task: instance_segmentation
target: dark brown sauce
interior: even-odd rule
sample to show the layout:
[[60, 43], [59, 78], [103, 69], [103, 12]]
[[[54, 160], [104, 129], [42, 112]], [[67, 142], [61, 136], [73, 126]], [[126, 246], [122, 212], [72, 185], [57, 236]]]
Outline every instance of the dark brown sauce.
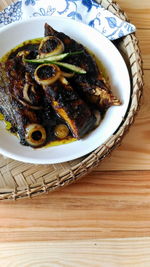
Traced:
[[[56, 125], [61, 124], [65, 124], [65, 122], [53, 111], [48, 110], [48, 111], [42, 114], [41, 112], [40, 117], [40, 118], [43, 123], [42, 125], [45, 127], [47, 133], [47, 137], [46, 144], [44, 147], [55, 146], [63, 144], [66, 144], [77, 140], [77, 139], [73, 137], [70, 131], [68, 137], [62, 140], [59, 139], [55, 136], [54, 131]], [[5, 62], [9, 59], [13, 59], [18, 53], [24, 50], [30, 51], [34, 51], [31, 56], [32, 60], [34, 57], [35, 59], [38, 52], [38, 47], [40, 43], [42, 38], [36, 38], [38, 39], [29, 40], [22, 43], [17, 46], [4, 55], [0, 60], [1, 62]], [[90, 52], [92, 51], [88, 51], [94, 58], [99, 68], [102, 72], [104, 77], [108, 82], [108, 77], [105, 69], [101, 62]], [[1, 120], [5, 121], [6, 128], [11, 134], [11, 130], [12, 126], [11, 123], [4, 120], [4, 116], [0, 113], [0, 120]], [[37, 134], [35, 138], [36, 139], [40, 138], [39, 134]]]
[[[60, 140], [55, 136], [54, 131], [56, 125], [61, 124], [65, 124], [65, 123], [56, 113], [49, 110], [48, 111], [42, 114], [42, 112], [40, 115], [43, 122], [43, 126], [45, 127], [47, 134], [47, 135], [46, 145], [41, 147], [44, 147], [55, 146], [69, 143], [77, 140], [77, 139], [73, 137], [70, 131], [69, 130], [69, 135], [65, 138]], [[40, 44], [42, 38], [36, 38], [38, 39], [28, 40], [18, 45], [5, 54], [0, 60], [2, 62], [7, 62], [8, 59], [13, 59], [18, 53], [19, 52], [24, 51], [22, 50], [33, 51], [34, 49], [35, 58], [36, 56], [36, 51], [38, 50], [39, 42]], [[11, 133], [12, 133], [11, 130], [12, 126], [11, 123], [5, 120], [3, 114], [0, 113], [0, 120], [3, 121], [4, 121], [6, 130], [7, 130]], [[32, 53], [32, 57], [33, 59], [33, 55]], [[18, 133], [14, 133], [12, 134], [16, 134]]]

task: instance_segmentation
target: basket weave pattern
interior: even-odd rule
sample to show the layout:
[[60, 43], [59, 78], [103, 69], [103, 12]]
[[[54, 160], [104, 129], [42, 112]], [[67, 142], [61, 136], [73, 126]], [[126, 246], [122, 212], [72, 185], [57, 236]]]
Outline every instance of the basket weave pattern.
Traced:
[[[129, 70], [131, 81], [131, 94], [130, 105], [121, 125], [117, 130], [114, 135], [112, 135], [106, 143], [99, 147], [93, 152], [86, 156], [72, 161], [60, 164], [42, 165], [36, 165], [19, 162], [11, 159], [5, 158], [0, 154], [0, 200], [7, 199], [14, 199], [34, 196], [54, 190], [57, 188], [70, 184], [89, 172], [106, 157], [115, 148], [121, 143], [123, 137], [128, 130], [133, 121], [138, 110], [143, 86], [143, 75], [141, 54], [135, 34], [131, 34], [121, 39], [117, 45], [117, 47], [123, 56], [127, 64]], [[110, 0], [96, 0], [110, 11], [122, 19], [128, 20], [126, 15], [119, 7], [116, 3]]]

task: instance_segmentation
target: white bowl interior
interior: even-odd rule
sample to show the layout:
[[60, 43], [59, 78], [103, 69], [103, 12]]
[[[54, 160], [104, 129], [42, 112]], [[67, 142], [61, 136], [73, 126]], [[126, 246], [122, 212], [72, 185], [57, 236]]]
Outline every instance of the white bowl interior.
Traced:
[[14, 23], [5, 27], [0, 30], [0, 57], [13, 48], [24, 41], [30, 39], [44, 36], [44, 25], [46, 21], [48, 23], [57, 30], [65, 33], [77, 41], [81, 43], [96, 55], [96, 56], [103, 64], [109, 77], [113, 93], [118, 96], [122, 103], [122, 105], [109, 108], [103, 120], [99, 126], [87, 136], [81, 140], [71, 143], [59, 146], [51, 147], [47, 148], [33, 149], [32, 148], [20, 145], [18, 138], [6, 131], [2, 122], [0, 122], [0, 153], [8, 157], [25, 162], [43, 164], [65, 162], [82, 156], [88, 154], [107, 141], [108, 138], [116, 131], [125, 115], [129, 103], [130, 95], [130, 81], [128, 71], [124, 61], [121, 55], [112, 43], [97, 31], [86, 25], [67, 18], [53, 17], [38, 17], [24, 22]]

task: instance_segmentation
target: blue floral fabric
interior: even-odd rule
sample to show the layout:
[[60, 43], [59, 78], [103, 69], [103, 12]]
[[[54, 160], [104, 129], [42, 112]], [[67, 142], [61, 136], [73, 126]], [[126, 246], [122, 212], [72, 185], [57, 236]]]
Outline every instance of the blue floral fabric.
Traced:
[[41, 16], [61, 16], [76, 20], [89, 25], [97, 30], [111, 40], [113, 40], [134, 32], [136, 29], [134, 25], [120, 19], [107, 10], [106, 11], [103, 7], [93, 0], [23, 0], [21, 1], [19, 0], [6, 8], [0, 12], [0, 27], [16, 21], [24, 20], [28, 19], [32, 17]]
[[34, 6], [35, 5], [37, 0], [25, 0], [25, 4], [26, 6], [30, 5], [30, 4]]
[[2, 11], [0, 13], [0, 26], [5, 25], [6, 25], [15, 21], [19, 21], [22, 17], [22, 1], [19, 1], [9, 6]]

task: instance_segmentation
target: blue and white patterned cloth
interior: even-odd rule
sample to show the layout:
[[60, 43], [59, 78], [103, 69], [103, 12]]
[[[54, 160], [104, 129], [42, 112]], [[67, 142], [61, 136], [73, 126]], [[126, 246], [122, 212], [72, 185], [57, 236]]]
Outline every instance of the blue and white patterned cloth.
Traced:
[[41, 16], [61, 16], [70, 18], [81, 22], [89, 25], [97, 30], [105, 36], [111, 40], [113, 40], [134, 32], [136, 30], [135, 26], [120, 19], [104, 8], [93, 0], [23, 0], [21, 1], [19, 0], [6, 8], [0, 12], [0, 27], [16, 21], [26, 20], [32, 17]]

